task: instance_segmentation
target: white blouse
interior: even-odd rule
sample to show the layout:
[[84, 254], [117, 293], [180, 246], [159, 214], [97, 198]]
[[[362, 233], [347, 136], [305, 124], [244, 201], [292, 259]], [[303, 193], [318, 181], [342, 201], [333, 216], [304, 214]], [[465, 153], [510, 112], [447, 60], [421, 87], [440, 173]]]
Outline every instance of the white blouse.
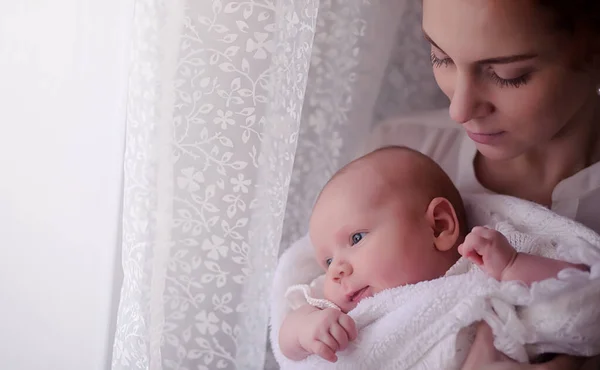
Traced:
[[[477, 151], [475, 145], [464, 132], [465, 131], [448, 116], [448, 109], [423, 114], [400, 118], [394, 118], [377, 125], [367, 140], [365, 152], [387, 145], [403, 145], [419, 151], [427, 155], [437, 162], [447, 173], [462, 193], [491, 193], [491, 191], [483, 187], [476, 178], [473, 163]], [[551, 208], [554, 212], [577, 221], [600, 233], [600, 161], [591, 166], [560, 182], [553, 191]]]

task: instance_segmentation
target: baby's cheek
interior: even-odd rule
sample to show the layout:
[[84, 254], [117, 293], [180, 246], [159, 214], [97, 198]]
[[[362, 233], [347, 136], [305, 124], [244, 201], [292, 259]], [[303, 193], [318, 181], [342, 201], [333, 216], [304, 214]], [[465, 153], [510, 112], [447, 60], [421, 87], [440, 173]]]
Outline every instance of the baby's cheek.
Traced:
[[329, 300], [331, 300], [332, 294], [332, 286], [331, 282], [328, 281], [330, 280], [326, 280], [324, 283], [323, 291], [324, 297], [325, 298]]
[[324, 291], [323, 289], [324, 298], [338, 305], [340, 304], [340, 299], [339, 284], [335, 284], [332, 282], [328, 280], [326, 280], [324, 284]]
[[406, 284], [406, 278], [404, 274], [399, 267], [394, 267], [392, 268], [384, 269], [380, 270], [380, 277], [381, 281], [380, 285], [382, 289], [394, 288], [398, 286]]

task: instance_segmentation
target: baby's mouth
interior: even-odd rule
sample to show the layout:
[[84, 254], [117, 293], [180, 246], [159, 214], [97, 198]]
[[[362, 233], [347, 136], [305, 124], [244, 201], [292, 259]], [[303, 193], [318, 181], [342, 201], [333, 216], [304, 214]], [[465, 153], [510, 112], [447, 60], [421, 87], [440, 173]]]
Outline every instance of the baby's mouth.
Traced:
[[367, 286], [357, 291], [350, 296], [349, 300], [354, 303], [358, 303], [363, 299], [367, 297], [368, 297], [367, 292], [369, 286]]

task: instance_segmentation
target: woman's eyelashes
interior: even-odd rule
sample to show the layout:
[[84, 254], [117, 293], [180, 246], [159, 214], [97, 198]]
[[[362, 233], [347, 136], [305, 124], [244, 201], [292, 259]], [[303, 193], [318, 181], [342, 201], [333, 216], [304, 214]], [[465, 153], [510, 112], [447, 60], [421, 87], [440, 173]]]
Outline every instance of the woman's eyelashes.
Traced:
[[[522, 86], [529, 82], [530, 77], [530, 73], [526, 73], [519, 76], [515, 78], [506, 79], [501, 77], [495, 72], [491, 68], [485, 73], [495, 84], [502, 88], [505, 87], [513, 87], [517, 88]], [[432, 65], [437, 68], [442, 67], [447, 67], [452, 64], [452, 60], [448, 57], [442, 58], [437, 57], [433, 51], [430, 56]]]
[[433, 51], [432, 53], [431, 51], [430, 58], [431, 62], [434, 67], [446, 67], [452, 62], [450, 58], [438, 58]]
[[509, 79], [504, 79], [499, 76], [494, 72], [490, 72], [490, 76], [495, 83], [500, 87], [513, 87], [517, 88], [522, 86], [526, 84], [529, 80], [530, 74], [524, 74], [518, 77]]

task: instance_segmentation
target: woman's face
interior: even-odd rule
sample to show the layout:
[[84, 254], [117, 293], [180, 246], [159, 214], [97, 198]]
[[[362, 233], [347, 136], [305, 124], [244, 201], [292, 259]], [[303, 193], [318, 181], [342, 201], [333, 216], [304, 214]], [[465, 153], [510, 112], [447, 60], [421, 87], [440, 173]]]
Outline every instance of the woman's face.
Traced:
[[583, 59], [583, 47], [577, 47], [570, 36], [552, 27], [552, 19], [531, 0], [423, 0], [423, 29], [432, 46], [432, 59], [435, 77], [440, 87], [451, 101], [450, 116], [462, 125], [483, 155], [493, 159], [509, 159], [542, 147], [552, 140], [569, 135], [573, 129], [584, 122], [598, 99], [595, 92], [596, 83], [589, 68], [575, 68], [575, 64]]

